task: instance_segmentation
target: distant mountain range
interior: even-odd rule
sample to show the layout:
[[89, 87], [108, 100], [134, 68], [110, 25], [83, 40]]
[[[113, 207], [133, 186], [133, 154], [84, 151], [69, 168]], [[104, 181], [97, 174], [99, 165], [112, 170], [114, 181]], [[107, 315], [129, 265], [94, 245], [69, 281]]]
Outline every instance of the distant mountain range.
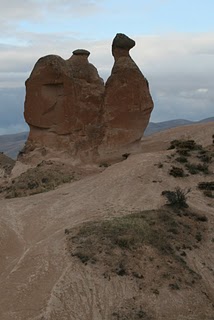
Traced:
[[[16, 159], [17, 156], [19, 152], [24, 146], [26, 140], [28, 136], [28, 132], [23, 132], [21, 133], [4, 135], [0, 135], [0, 152], [3, 152], [10, 157], [14, 159]], [[161, 122], [156, 123], [152, 122], [150, 122], [147, 128], [144, 133], [144, 136], [148, 136], [152, 134], [172, 128], [180, 126], [196, 124], [201, 123], [211, 122], [214, 121], [214, 117], [210, 117], [199, 121], [192, 121], [181, 119], [172, 120]]]
[[23, 132], [21, 133], [4, 135], [0, 135], [0, 152], [3, 152], [10, 157], [14, 159], [16, 159], [17, 156], [20, 150], [24, 147], [25, 141], [26, 141], [28, 136], [28, 132]]
[[214, 121], [214, 117], [210, 117], [199, 121], [192, 121], [181, 119], [172, 120], [161, 122], [156, 123], [152, 122], [150, 122], [144, 133], [144, 136], [147, 136], [153, 134], [157, 132], [163, 131], [168, 129], [180, 126], [196, 124], [210, 122]]

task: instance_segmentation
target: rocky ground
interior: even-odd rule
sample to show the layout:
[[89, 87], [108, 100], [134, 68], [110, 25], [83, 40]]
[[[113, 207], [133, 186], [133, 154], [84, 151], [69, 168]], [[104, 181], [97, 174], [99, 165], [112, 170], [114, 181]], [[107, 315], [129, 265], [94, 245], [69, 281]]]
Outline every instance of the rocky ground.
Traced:
[[[53, 182], [66, 174], [67, 165], [52, 163], [43, 163], [39, 167], [20, 169], [22, 164], [16, 164], [10, 176], [4, 181], [9, 189], [15, 184], [16, 192], [23, 191], [15, 198], [5, 199], [13, 189], [3, 190], [0, 209], [0, 283], [0, 319], [5, 320], [13, 319], [52, 320], [64, 319], [123, 320], [130, 319], [213, 320], [214, 314], [214, 238], [213, 234], [214, 222], [214, 209], [213, 186], [214, 177], [213, 144], [213, 124], [209, 123], [173, 129], [142, 139], [142, 153], [129, 156], [126, 160], [103, 167], [80, 168], [75, 172], [74, 168], [69, 168], [70, 180], [61, 186]], [[57, 189], [29, 196], [30, 184], [36, 176], [38, 184], [48, 182]], [[185, 194], [188, 207], [165, 205], [172, 200], [166, 194], [178, 190]], [[169, 143], [173, 140], [192, 140], [196, 141], [188, 144]], [[56, 175], [45, 175], [52, 166]], [[49, 179], [42, 182], [45, 177]]]

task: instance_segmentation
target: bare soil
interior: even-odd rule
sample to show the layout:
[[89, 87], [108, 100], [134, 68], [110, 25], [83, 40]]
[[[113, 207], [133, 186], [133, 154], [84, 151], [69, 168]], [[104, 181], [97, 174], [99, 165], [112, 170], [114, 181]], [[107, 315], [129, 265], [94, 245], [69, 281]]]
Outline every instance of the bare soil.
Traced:
[[[142, 139], [142, 154], [131, 155], [125, 160], [102, 169], [93, 167], [82, 169], [79, 179], [60, 185], [54, 190], [29, 196], [0, 200], [0, 320], [90, 320], [134, 320], [138, 319], [159, 320], [214, 320], [214, 199], [204, 194], [203, 190], [198, 187], [200, 183], [208, 183], [214, 181], [214, 167], [213, 158], [208, 164], [208, 173], [201, 171], [193, 174], [188, 171], [186, 163], [177, 161], [178, 154], [176, 149], [167, 150], [172, 140], [179, 139], [193, 139], [199, 144], [212, 156], [213, 148], [212, 141], [213, 127], [210, 123], [174, 129]], [[173, 211], [166, 203], [166, 199], [161, 193], [166, 190], [171, 191], [178, 187], [184, 190], [191, 189], [187, 196], [189, 208]], [[198, 157], [199, 151], [193, 150], [188, 157], [188, 163], [203, 164], [203, 160]], [[177, 178], [169, 173], [173, 165], [184, 169], [185, 175]], [[9, 180], [16, 179], [13, 173]]]

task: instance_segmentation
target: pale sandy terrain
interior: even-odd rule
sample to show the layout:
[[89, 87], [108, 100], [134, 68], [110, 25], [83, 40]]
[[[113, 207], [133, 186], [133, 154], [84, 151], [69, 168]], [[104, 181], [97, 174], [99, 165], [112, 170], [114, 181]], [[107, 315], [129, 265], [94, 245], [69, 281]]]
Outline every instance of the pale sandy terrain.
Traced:
[[[205, 197], [197, 188], [197, 182], [214, 180], [213, 173], [208, 176], [200, 174], [183, 178], [175, 178], [167, 174], [171, 164], [168, 156], [173, 152], [166, 150], [171, 140], [181, 138], [194, 138], [197, 143], [207, 146], [212, 144], [213, 123], [194, 125], [169, 130], [143, 139], [142, 144], [143, 153], [131, 156], [126, 160], [111, 166], [104, 170], [74, 182], [60, 186], [56, 190], [27, 197], [1, 200], [0, 211], [0, 320], [91, 320], [140, 319], [128, 316], [134, 300], [143, 307], [150, 317], [142, 316], [141, 319], [173, 320], [214, 320], [214, 244], [213, 240], [214, 216], [214, 199]], [[177, 186], [184, 188], [192, 187], [188, 199], [189, 206], [197, 212], [205, 214], [208, 218], [208, 230], [202, 246], [189, 252], [187, 260], [192, 269], [200, 274], [202, 278], [199, 285], [194, 289], [190, 287], [180, 290], [171, 290], [163, 283], [157, 296], [151, 289], [150, 282], [145, 281], [146, 285], [140, 289], [138, 281], [131, 281], [129, 277], [121, 277], [116, 275], [109, 279], [104, 278], [99, 265], [85, 265], [77, 258], [70, 255], [67, 248], [65, 229], [75, 227], [87, 221], [104, 219], [131, 213], [141, 210], [158, 209], [166, 202], [161, 194], [162, 190], [171, 190]], [[128, 311], [119, 317], [114, 312], [118, 308]], [[154, 271], [148, 272], [149, 279], [153, 277]], [[157, 167], [159, 163], [163, 164], [162, 168]], [[213, 172], [213, 162], [211, 168]]]

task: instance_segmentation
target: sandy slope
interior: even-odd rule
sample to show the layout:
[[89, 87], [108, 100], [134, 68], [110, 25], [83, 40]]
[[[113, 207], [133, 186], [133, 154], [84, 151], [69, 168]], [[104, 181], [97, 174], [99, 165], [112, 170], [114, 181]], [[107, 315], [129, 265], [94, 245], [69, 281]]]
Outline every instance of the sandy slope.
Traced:
[[[117, 319], [112, 315], [118, 306], [131, 309], [133, 305], [132, 300], [136, 299], [137, 303], [141, 302], [145, 310], [152, 316], [146, 319], [214, 320], [214, 269], [214, 244], [211, 240], [213, 235], [214, 219], [214, 199], [206, 199], [196, 187], [198, 182], [213, 179], [198, 175], [177, 179], [167, 174], [171, 162], [166, 156], [172, 151], [163, 151], [170, 140], [180, 137], [194, 138], [205, 146], [212, 144], [213, 124], [207, 124], [172, 129], [145, 139], [142, 143], [145, 153], [131, 156], [126, 160], [111, 166], [101, 173], [95, 174], [73, 183], [64, 185], [53, 191], [24, 198], [10, 199], [1, 200], [0, 217], [0, 320], [7, 320], [43, 320], [69, 320], [82, 320], [135, 319], [123, 317]], [[115, 276], [111, 281], [106, 280], [98, 266], [84, 265], [76, 257], [71, 257], [66, 248], [65, 228], [70, 228], [78, 225], [86, 221], [108, 218], [121, 215], [135, 211], [158, 208], [166, 202], [161, 195], [161, 191], [173, 189], [176, 185], [185, 188], [191, 186], [192, 190], [188, 199], [189, 203], [197, 212], [201, 211], [209, 217], [209, 228], [206, 240], [201, 248], [192, 250], [188, 257], [190, 265], [202, 275], [202, 285], [195, 291], [188, 289], [173, 292], [163, 285], [159, 295], [155, 295], [148, 286], [140, 290], [137, 282], [131, 282], [128, 278]], [[164, 164], [163, 169], [157, 168], [160, 162]]]

